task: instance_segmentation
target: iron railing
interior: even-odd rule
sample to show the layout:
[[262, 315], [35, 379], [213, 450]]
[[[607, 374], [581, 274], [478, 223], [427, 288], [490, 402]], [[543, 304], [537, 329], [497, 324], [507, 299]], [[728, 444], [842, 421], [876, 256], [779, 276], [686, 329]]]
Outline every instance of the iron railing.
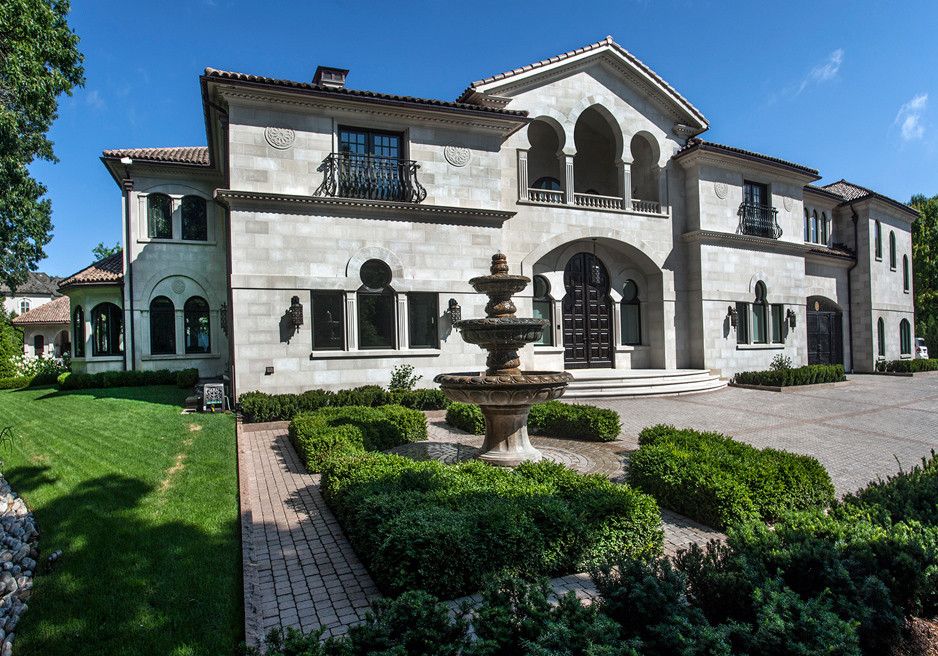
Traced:
[[773, 207], [744, 202], [739, 207], [738, 213], [739, 217], [738, 233], [742, 234], [774, 239], [778, 239], [782, 234], [782, 230], [777, 222], [777, 210]]
[[335, 197], [418, 203], [426, 198], [427, 192], [417, 179], [417, 171], [420, 167], [416, 161], [395, 158], [346, 153], [331, 153], [323, 161], [317, 170], [323, 173], [323, 181], [315, 192], [315, 196]]

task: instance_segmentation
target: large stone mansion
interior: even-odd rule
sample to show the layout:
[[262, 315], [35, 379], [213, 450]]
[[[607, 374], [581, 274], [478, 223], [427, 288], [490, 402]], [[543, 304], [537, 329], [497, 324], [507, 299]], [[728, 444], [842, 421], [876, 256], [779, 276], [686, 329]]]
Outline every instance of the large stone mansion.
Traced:
[[704, 389], [738, 370], [763, 369], [780, 353], [799, 363], [843, 363], [849, 370], [870, 371], [878, 359], [912, 357], [911, 224], [917, 213], [906, 205], [844, 180], [819, 188], [814, 168], [701, 139], [709, 124], [699, 109], [629, 52], [609, 39], [473, 83], [453, 102], [349, 89], [346, 70], [320, 67], [308, 83], [209, 69], [200, 78], [208, 147], [105, 150], [102, 159], [122, 193], [123, 252], [61, 281], [71, 303], [73, 367], [85, 371], [198, 367], [204, 377], [230, 374], [235, 394], [255, 389], [276, 392], [387, 382], [390, 368], [411, 363], [428, 383], [437, 372], [480, 370], [484, 353], [453, 335], [454, 318], [484, 316], [484, 298], [474, 294], [466, 280], [487, 271], [493, 252], [504, 251], [512, 270], [534, 280], [517, 301], [520, 315], [550, 319], [542, 342], [522, 352], [523, 368], [621, 377], [693, 370], [698, 376], [665, 392]]

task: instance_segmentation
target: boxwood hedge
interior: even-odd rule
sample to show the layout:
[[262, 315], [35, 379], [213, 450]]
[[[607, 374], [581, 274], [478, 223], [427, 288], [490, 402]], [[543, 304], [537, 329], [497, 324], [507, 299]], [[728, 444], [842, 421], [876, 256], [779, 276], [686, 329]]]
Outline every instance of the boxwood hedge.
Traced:
[[885, 372], [912, 373], [938, 370], [938, 358], [931, 358], [927, 359], [915, 359], [884, 361], [879, 361], [876, 366], [876, 371]]
[[298, 413], [314, 411], [324, 407], [398, 405], [418, 410], [444, 409], [449, 403], [442, 391], [438, 389], [388, 390], [376, 385], [370, 385], [337, 391], [314, 389], [298, 394], [269, 394], [257, 391], [248, 392], [241, 395], [238, 401], [240, 410], [245, 422], [250, 423], [292, 420]]
[[[617, 439], [621, 430], [621, 424], [619, 416], [615, 411], [588, 405], [563, 403], [558, 400], [534, 404], [529, 412], [528, 427], [532, 433], [553, 437], [608, 442]], [[447, 410], [446, 421], [452, 426], [474, 434], [483, 434], [485, 430], [484, 416], [479, 406], [472, 404], [452, 403]]]
[[774, 370], [740, 372], [735, 375], [734, 382], [738, 384], [782, 387], [846, 381], [846, 377], [843, 365], [810, 365], [794, 368], [785, 368]]
[[829, 474], [815, 458], [768, 448], [761, 450], [717, 433], [706, 433], [664, 425], [643, 429], [639, 440], [640, 448], [629, 458], [629, 482], [655, 497], [661, 505], [711, 526], [722, 528], [752, 520], [775, 521], [787, 511], [826, 507], [834, 500], [834, 489]]
[[176, 385], [182, 388], [189, 388], [195, 386], [199, 379], [198, 369], [192, 368], [178, 371], [164, 370], [146, 371], [142, 370], [122, 371], [109, 371], [92, 374], [66, 372], [59, 375], [57, 381], [59, 388], [65, 390], [160, 385]]
[[509, 568], [522, 574], [554, 576], [576, 572], [615, 555], [646, 559], [661, 553], [663, 536], [658, 508], [652, 498], [625, 485], [613, 483], [601, 475], [580, 475], [555, 462], [525, 463], [512, 470], [493, 467], [477, 460], [449, 466], [436, 461], [415, 461], [391, 454], [367, 453], [357, 457], [328, 459], [323, 468], [322, 491], [353, 545], [383, 592], [390, 594], [418, 588], [447, 599], [476, 592], [490, 574]]

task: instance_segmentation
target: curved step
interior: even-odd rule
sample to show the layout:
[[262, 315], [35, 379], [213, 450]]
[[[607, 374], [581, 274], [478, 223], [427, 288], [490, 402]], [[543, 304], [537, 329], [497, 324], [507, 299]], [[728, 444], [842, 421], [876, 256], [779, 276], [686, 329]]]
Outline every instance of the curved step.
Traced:
[[592, 370], [587, 372], [573, 371], [574, 380], [568, 385], [564, 398], [588, 398], [646, 396], [696, 393], [722, 389], [729, 383], [717, 374], [706, 370]]

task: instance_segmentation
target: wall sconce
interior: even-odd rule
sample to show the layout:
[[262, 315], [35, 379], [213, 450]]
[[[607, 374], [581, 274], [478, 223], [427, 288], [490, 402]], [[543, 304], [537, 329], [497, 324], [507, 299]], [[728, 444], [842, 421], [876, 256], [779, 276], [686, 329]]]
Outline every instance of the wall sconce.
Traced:
[[449, 299], [447, 313], [449, 316], [451, 323], [454, 324], [461, 320], [461, 308], [455, 298]]
[[298, 330], [304, 324], [303, 307], [298, 296], [292, 296], [291, 303], [289, 310], [290, 317], [295, 330]]
[[727, 317], [729, 318], [731, 326], [735, 329], [738, 323], [738, 314], [735, 308], [731, 304], [728, 308]]
[[229, 335], [228, 334], [228, 324], [227, 307], [227, 303], [222, 303], [219, 309], [219, 316], [220, 326], [225, 336]]
[[790, 308], [786, 311], [786, 318], [789, 324], [789, 327], [793, 329], [796, 327], [797, 320], [797, 316], [795, 312]]

